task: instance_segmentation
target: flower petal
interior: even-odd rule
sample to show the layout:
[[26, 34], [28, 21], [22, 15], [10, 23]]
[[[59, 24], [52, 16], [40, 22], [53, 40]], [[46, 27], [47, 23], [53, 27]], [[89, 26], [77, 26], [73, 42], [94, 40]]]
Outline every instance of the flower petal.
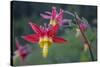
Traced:
[[39, 40], [39, 35], [37, 34], [29, 34], [31, 35], [23, 36], [21, 37], [23, 38], [29, 42], [34, 43], [38, 42]]
[[71, 25], [71, 21], [73, 20], [67, 19], [63, 19], [62, 22], [61, 26], [62, 25]]
[[56, 7], [52, 7], [52, 19], [55, 19], [57, 14], [56, 9]]
[[61, 9], [60, 8], [60, 13], [58, 15], [56, 19], [59, 23], [60, 22], [62, 21], [64, 11]]
[[31, 21], [30, 23], [29, 23], [33, 30], [37, 33], [42, 33], [42, 29], [38, 26], [37, 25], [32, 23]]
[[51, 16], [43, 14], [40, 14], [41, 17], [45, 19], [50, 19], [51, 17]]
[[56, 25], [51, 27], [48, 32], [49, 37], [50, 36], [54, 36], [57, 32], [59, 28], [59, 25], [57, 23]]
[[53, 42], [58, 43], [64, 43], [68, 41], [63, 38], [59, 37], [53, 37]]
[[67, 19], [63, 19], [62, 21], [63, 23], [70, 22], [73, 20]]
[[52, 14], [52, 13], [48, 11], [44, 12], [50, 15]]

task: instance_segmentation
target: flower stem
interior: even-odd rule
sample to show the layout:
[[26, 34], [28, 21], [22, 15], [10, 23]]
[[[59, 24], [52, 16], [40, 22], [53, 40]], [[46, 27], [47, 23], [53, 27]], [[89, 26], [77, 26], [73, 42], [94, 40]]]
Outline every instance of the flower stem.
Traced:
[[88, 46], [91, 58], [92, 61], [94, 61], [94, 57], [92, 52], [91, 45], [85, 34], [81, 28], [80, 27], [80, 22], [75, 16], [76, 22], [76, 23], [78, 26], [83, 37], [85, 41], [86, 44], [87, 42], [87, 46]]

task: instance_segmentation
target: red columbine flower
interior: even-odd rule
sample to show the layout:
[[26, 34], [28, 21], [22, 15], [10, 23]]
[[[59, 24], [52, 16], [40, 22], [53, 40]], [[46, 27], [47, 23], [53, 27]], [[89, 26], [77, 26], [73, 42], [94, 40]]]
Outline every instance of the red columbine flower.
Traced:
[[48, 54], [48, 47], [50, 47], [52, 43], [62, 43], [66, 42], [66, 40], [62, 38], [56, 36], [56, 34], [58, 30], [59, 26], [57, 25], [49, 27], [40, 27], [35, 24], [34, 24], [30, 22], [31, 23], [29, 23], [32, 28], [35, 32], [37, 34], [32, 34], [25, 36], [23, 36], [24, 39], [32, 43], [37, 43], [41, 46], [39, 47], [43, 49], [43, 57], [46, 58]]
[[64, 12], [61, 8], [59, 14], [56, 10], [56, 7], [52, 7], [52, 12], [46, 12], [48, 11], [44, 12], [47, 14], [39, 14], [45, 19], [50, 19], [50, 25], [56, 26], [54, 25], [59, 24], [60, 26], [68, 24], [66, 25], [68, 25], [70, 21], [71, 23], [71, 20], [67, 19], [63, 19], [63, 16]]
[[21, 57], [19, 58], [23, 61], [30, 52], [31, 51], [27, 48], [29, 48], [28, 45], [22, 46], [20, 45], [17, 39], [16, 40], [16, 44], [17, 50], [15, 51], [15, 55]]

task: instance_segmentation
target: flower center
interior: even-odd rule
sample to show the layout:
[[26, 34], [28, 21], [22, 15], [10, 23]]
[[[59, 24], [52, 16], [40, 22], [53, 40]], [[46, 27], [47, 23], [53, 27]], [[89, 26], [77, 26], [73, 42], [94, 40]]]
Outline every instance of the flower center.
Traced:
[[45, 36], [43, 37], [41, 37], [39, 41], [40, 47], [43, 48], [45, 44], [48, 44], [49, 47], [51, 45], [53, 41], [52, 42], [52, 38]]

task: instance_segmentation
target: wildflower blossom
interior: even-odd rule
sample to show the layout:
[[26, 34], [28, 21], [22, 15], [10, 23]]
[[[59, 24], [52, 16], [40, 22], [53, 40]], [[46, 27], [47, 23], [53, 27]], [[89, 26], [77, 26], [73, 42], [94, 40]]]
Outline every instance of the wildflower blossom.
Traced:
[[63, 19], [64, 12], [61, 8], [59, 14], [56, 10], [56, 7], [52, 7], [52, 12], [47, 12], [49, 11], [44, 12], [47, 14], [39, 14], [45, 19], [50, 19], [50, 25], [55, 26], [57, 24], [61, 25], [60, 26], [66, 25], [70, 24], [68, 23], [72, 21], [68, 19]]
[[30, 52], [29, 46], [28, 45], [22, 46], [20, 45], [17, 39], [16, 40], [16, 44], [17, 50], [15, 52], [15, 56], [19, 56], [22, 61], [25, 59]]
[[67, 41], [68, 40], [62, 39], [64, 38], [58, 37], [56, 36], [57, 30], [58, 32], [59, 25], [57, 25], [49, 27], [44, 26], [46, 27], [40, 27], [35, 24], [34, 24], [30, 22], [31, 23], [29, 23], [32, 28], [35, 32], [37, 34], [31, 34], [26, 36], [22, 36], [23, 38], [29, 42], [33, 43], [37, 43], [41, 46], [39, 47], [43, 49], [43, 53], [42, 51], [43, 55], [43, 57], [46, 58], [48, 54], [48, 49], [52, 44], [53, 43], [63, 43]]

